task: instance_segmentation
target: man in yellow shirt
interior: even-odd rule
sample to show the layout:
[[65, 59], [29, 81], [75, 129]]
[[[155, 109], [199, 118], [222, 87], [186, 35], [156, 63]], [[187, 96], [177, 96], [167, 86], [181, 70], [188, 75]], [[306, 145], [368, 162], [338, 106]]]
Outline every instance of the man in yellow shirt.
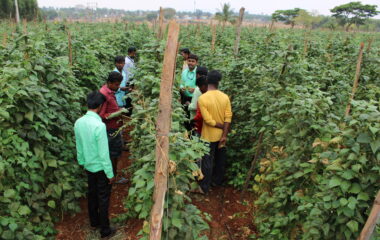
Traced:
[[213, 180], [216, 185], [221, 185], [223, 181], [225, 171], [226, 153], [225, 145], [227, 140], [227, 136], [232, 118], [231, 104], [228, 96], [217, 89], [222, 76], [220, 72], [214, 70], [209, 72], [207, 76], [208, 84], [208, 91], [200, 96], [198, 100], [199, 107], [203, 118], [203, 123], [201, 137], [204, 140], [210, 143], [210, 153], [204, 156], [202, 160], [201, 167], [204, 177], [200, 184], [201, 189], [204, 193], [208, 193], [212, 180]]

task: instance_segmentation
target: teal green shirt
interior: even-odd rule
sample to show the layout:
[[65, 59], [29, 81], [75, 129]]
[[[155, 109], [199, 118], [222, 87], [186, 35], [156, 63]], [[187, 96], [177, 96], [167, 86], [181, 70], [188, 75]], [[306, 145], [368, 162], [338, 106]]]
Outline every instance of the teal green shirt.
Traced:
[[[192, 71], [188, 70], [190, 69], [185, 69], [182, 73], [181, 78], [181, 82], [180, 87], [183, 88], [187, 88], [185, 87], [191, 88], [195, 88], [196, 86], [196, 68]], [[187, 90], [184, 91], [185, 96], [190, 97], [191, 97], [194, 95]]]
[[114, 177], [112, 165], [109, 154], [108, 139], [107, 137], [106, 126], [102, 121], [101, 117], [96, 113], [89, 110], [84, 116], [78, 119], [75, 123], [74, 129], [76, 141], [77, 157], [78, 163], [83, 166], [88, 171], [94, 173], [100, 171], [104, 171], [108, 179]]

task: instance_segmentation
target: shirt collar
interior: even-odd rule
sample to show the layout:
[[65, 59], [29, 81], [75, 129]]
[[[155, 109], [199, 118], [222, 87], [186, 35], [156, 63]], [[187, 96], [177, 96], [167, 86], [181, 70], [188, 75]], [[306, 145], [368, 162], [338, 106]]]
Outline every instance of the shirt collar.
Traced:
[[87, 111], [86, 115], [89, 116], [94, 117], [98, 120], [101, 121], [102, 120], [100, 116], [96, 113], [92, 111]]
[[102, 87], [107, 94], [114, 94], [115, 92], [109, 88], [108, 87], [106, 83], [105, 85], [102, 86], [104, 87]]

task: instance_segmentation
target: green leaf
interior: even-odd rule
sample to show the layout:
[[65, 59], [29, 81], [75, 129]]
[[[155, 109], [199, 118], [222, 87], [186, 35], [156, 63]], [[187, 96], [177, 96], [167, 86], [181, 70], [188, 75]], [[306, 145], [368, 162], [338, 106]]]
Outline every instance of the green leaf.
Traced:
[[340, 185], [341, 183], [341, 179], [340, 179], [337, 177], [333, 177], [329, 182], [329, 187], [332, 188]]
[[48, 206], [51, 208], [55, 208], [56, 206], [56, 205], [55, 201], [51, 200], [49, 201], [48, 202]]
[[34, 112], [32, 111], [30, 111], [23, 116], [30, 121], [33, 121], [34, 117]]
[[350, 197], [348, 200], [348, 205], [347, 206], [352, 210], [354, 210], [357, 203], [357, 201], [354, 197]]
[[16, 194], [16, 191], [12, 189], [7, 189], [4, 193], [4, 197], [7, 198], [14, 198]]
[[360, 133], [358, 137], [357, 138], [357, 142], [362, 143], [369, 143], [371, 142], [371, 138], [368, 133]]
[[380, 129], [375, 127], [371, 127], [371, 125], [369, 128], [373, 135], [375, 135]]
[[17, 229], [18, 225], [16, 223], [12, 223], [10, 224], [9, 225], [9, 229], [13, 232]]
[[346, 206], [348, 202], [349, 201], [345, 198], [340, 198], [340, 200], [339, 201], [341, 206]]
[[31, 211], [29, 207], [24, 205], [23, 205], [18, 209], [18, 213], [21, 215], [27, 215], [31, 213]]
[[176, 218], [173, 218], [172, 220], [172, 224], [178, 228], [182, 228], [182, 224], [180, 219]]
[[48, 159], [47, 162], [48, 166], [55, 168], [57, 168], [58, 167], [57, 162], [55, 159]]
[[347, 225], [350, 230], [354, 233], [358, 232], [358, 222], [357, 222], [353, 220], [352, 220], [348, 222]]
[[368, 201], [369, 199], [369, 195], [367, 193], [363, 192], [362, 192], [358, 194], [357, 199], [357, 200], [361, 200]]
[[372, 141], [370, 144], [372, 151], [374, 154], [380, 149], [380, 139], [375, 140], [377, 141]]
[[361, 190], [361, 188], [359, 184], [357, 183], [353, 183], [350, 189], [349, 190], [350, 193], [358, 194]]

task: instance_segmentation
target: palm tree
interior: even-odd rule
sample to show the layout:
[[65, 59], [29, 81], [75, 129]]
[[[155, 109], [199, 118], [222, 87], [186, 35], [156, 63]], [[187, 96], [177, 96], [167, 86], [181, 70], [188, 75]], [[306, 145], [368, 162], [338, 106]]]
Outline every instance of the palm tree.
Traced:
[[215, 15], [215, 19], [216, 19], [221, 22], [222, 22], [223, 30], [224, 28], [226, 23], [229, 22], [233, 24], [235, 21], [236, 23], [236, 18], [233, 13], [233, 9], [231, 9], [231, 7], [229, 3], [225, 3], [222, 5], [222, 9], [218, 11]]

